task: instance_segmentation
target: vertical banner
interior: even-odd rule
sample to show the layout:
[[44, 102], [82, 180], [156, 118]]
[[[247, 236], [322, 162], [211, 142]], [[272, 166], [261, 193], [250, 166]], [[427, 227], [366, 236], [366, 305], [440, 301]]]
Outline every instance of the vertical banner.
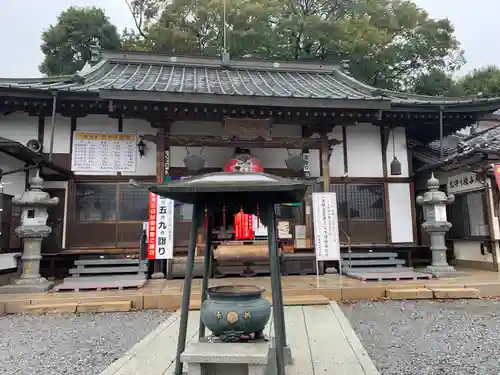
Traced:
[[150, 193], [149, 206], [149, 216], [148, 224], [149, 228], [148, 233], [148, 259], [173, 259], [174, 235], [174, 201], [170, 199], [159, 196], [153, 193]]
[[313, 205], [313, 214], [314, 236], [316, 256], [317, 261], [327, 261], [334, 260], [340, 262], [340, 247], [338, 221], [337, 211], [336, 194], [331, 192], [322, 192], [320, 193], [312, 193]]

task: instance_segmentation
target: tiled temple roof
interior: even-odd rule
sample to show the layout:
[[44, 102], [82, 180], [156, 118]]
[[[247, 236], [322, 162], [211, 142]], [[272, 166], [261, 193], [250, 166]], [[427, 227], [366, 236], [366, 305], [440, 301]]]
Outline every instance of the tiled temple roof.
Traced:
[[359, 82], [337, 66], [294, 62], [283, 63], [262, 61], [235, 60], [229, 62], [225, 67], [220, 59], [197, 57], [179, 57], [156, 55], [145, 53], [103, 52], [101, 61], [93, 66], [87, 66], [75, 75], [32, 79], [0, 79], [0, 89], [54, 90], [79, 93], [128, 92], [183, 94], [193, 94], [219, 96], [288, 98], [378, 102], [381, 109], [388, 109], [392, 106], [442, 106], [451, 107], [481, 103], [492, 106], [492, 111], [500, 107], [500, 98], [487, 98], [473, 97], [451, 98], [416, 95], [379, 89]]
[[[460, 161], [469, 159], [476, 154], [487, 154], [500, 155], [500, 124], [478, 133], [468, 136], [456, 133], [443, 139], [444, 158], [441, 161], [440, 154], [440, 142], [436, 141], [432, 142], [424, 147], [420, 147], [411, 152], [414, 158], [426, 164], [425, 170], [432, 169], [436, 169], [449, 166]], [[491, 161], [491, 163], [500, 161], [500, 156]], [[486, 155], [480, 159], [483, 160]]]

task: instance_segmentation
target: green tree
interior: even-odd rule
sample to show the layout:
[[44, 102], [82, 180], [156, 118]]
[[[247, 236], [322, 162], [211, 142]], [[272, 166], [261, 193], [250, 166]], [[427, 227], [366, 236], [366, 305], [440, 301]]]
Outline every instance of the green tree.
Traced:
[[[463, 55], [451, 24], [447, 19], [435, 20], [409, 0], [227, 0], [227, 46], [232, 58], [260, 58], [278, 60], [304, 60], [339, 63], [343, 60], [350, 60], [352, 74], [357, 78], [371, 85], [389, 89], [410, 90], [415, 86], [416, 80], [426, 72], [440, 70], [447, 74], [464, 64]], [[124, 43], [130, 47], [139, 46], [143, 49], [159, 52], [197, 54], [211, 56], [219, 55], [223, 48], [223, 0], [136, 0], [129, 3], [139, 31]]]
[[495, 66], [490, 66], [480, 69], [476, 69], [458, 80], [457, 84], [466, 95], [481, 95], [484, 97], [500, 97], [500, 69]]
[[412, 91], [417, 94], [436, 96], [448, 96], [453, 97], [462, 96], [465, 94], [461, 85], [457, 84], [451, 75], [439, 70], [434, 70], [428, 73], [420, 75], [415, 81], [414, 87]]
[[109, 49], [113, 50], [120, 49], [121, 43], [120, 37], [115, 26], [110, 23], [103, 10], [95, 7], [77, 8], [79, 7], [71, 7], [66, 10], [61, 12], [55, 25], [51, 25], [47, 30], [43, 32], [41, 49], [45, 57], [39, 68], [41, 73], [49, 76], [58, 75], [72, 74], [83, 68], [85, 64], [90, 58], [90, 53], [91, 46], [95, 45], [105, 49]]

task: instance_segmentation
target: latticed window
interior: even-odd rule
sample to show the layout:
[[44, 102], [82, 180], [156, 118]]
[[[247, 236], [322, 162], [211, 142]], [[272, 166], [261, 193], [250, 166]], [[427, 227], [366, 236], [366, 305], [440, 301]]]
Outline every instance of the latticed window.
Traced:
[[139, 240], [143, 222], [148, 221], [149, 193], [148, 189], [141, 189], [132, 186], [127, 183], [79, 183], [75, 185], [74, 222], [70, 229], [70, 245], [75, 246], [100, 245], [106, 247], [122, 246], [128, 244], [136, 247]]
[[[384, 188], [382, 184], [330, 184], [330, 191], [336, 193], [340, 237], [340, 241], [347, 244], [349, 237], [352, 243], [387, 243], [387, 238], [386, 217], [384, 195]], [[315, 190], [319, 192], [322, 191], [322, 185], [317, 185]]]

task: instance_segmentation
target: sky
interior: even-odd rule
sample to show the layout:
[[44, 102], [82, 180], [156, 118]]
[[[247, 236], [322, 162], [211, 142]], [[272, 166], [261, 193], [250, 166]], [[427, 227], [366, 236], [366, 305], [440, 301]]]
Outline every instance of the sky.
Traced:
[[[113, 24], [117, 26], [119, 31], [126, 27], [133, 27], [133, 21], [124, 0], [96, 0], [92, 1], [76, 0], [0, 0], [0, 77], [39, 77], [38, 66], [43, 58], [40, 48], [40, 38], [44, 29], [56, 22], [57, 15], [64, 9], [70, 6], [95, 6], [103, 8]], [[500, 48], [496, 48], [498, 14], [500, 14], [500, 0], [413, 0], [421, 7], [425, 9], [435, 18], [449, 18], [456, 28], [456, 36], [461, 42], [468, 62], [459, 73], [464, 74], [476, 68], [491, 65], [500, 65]]]

